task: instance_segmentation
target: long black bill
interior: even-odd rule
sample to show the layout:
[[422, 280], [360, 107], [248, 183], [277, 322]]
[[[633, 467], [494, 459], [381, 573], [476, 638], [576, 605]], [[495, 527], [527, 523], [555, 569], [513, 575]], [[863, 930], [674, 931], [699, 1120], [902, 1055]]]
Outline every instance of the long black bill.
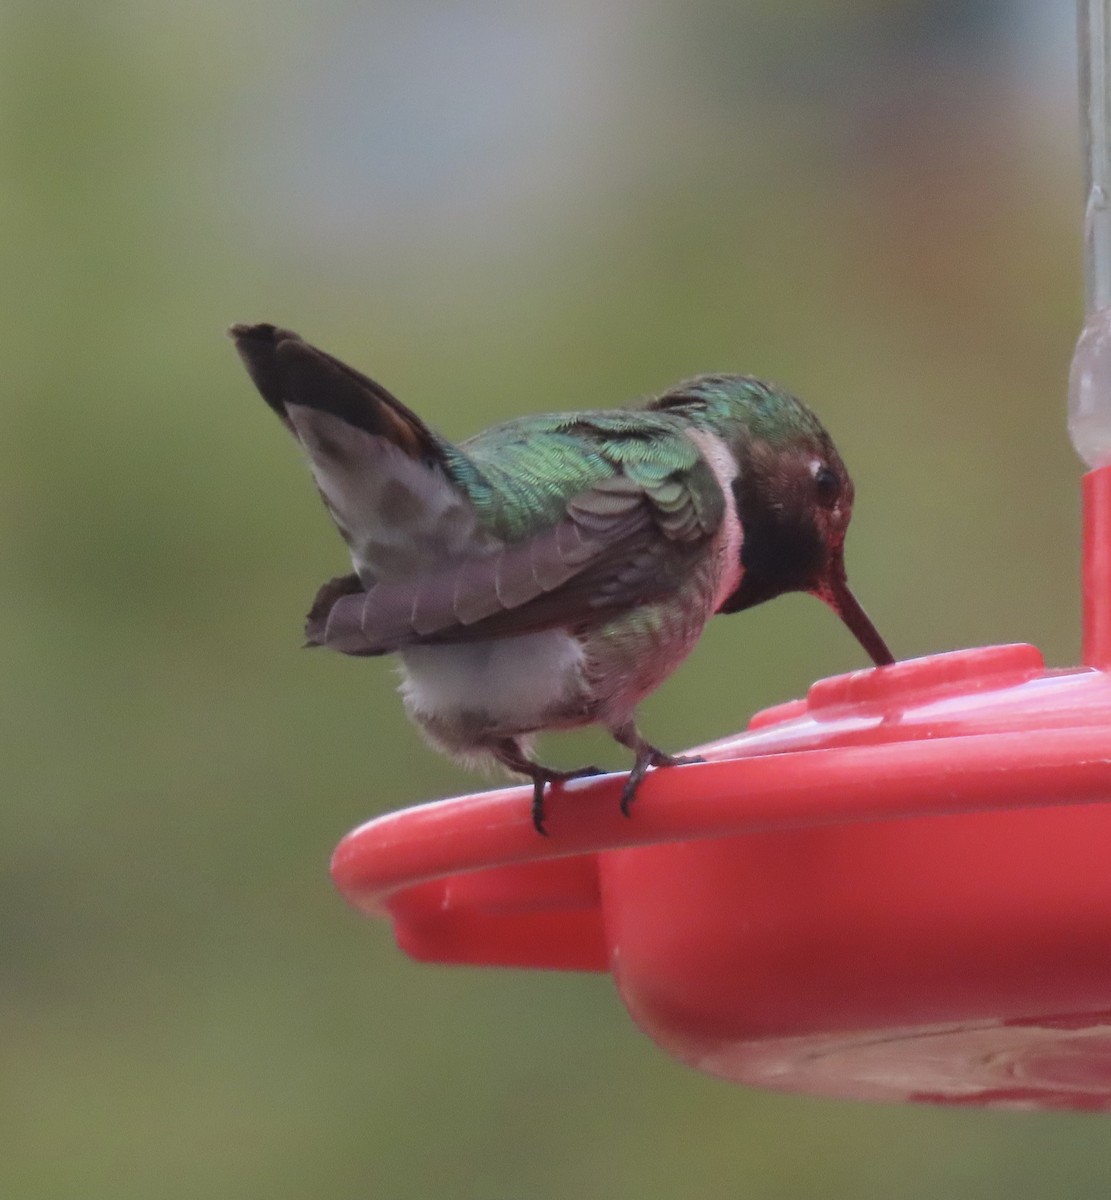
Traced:
[[812, 593], [831, 607], [853, 634], [877, 666], [890, 665], [896, 661], [876, 628], [849, 588], [842, 561], [836, 560], [833, 565], [828, 578]]

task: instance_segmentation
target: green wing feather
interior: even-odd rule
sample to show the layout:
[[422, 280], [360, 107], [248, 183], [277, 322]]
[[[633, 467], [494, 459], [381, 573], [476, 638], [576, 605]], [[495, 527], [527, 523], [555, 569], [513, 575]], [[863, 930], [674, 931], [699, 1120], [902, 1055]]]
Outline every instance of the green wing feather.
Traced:
[[481, 520], [491, 532], [508, 541], [515, 541], [563, 518], [568, 501], [605, 480], [623, 475], [649, 492], [661, 487], [660, 508], [676, 503], [666, 485], [693, 473], [688, 486], [698, 504], [705, 493], [711, 506], [720, 489], [711, 475], [698, 472], [699, 465], [705, 466], [693, 442], [683, 431], [690, 426], [672, 414], [608, 410], [529, 416], [487, 430], [459, 446], [471, 470], [456, 470], [455, 481], [469, 496]]
[[621, 609], [675, 591], [721, 524], [726, 506], [719, 482], [681, 426], [669, 415], [652, 420], [650, 430], [621, 412], [530, 418], [491, 430], [461, 447], [473, 469], [456, 483], [468, 493], [483, 524], [507, 544], [494, 554], [447, 565], [408, 581], [380, 583], [364, 594], [340, 596], [325, 615], [315, 608], [307, 631], [310, 641], [350, 653], [383, 653], [408, 645], [466, 641], [518, 635], [554, 627], [573, 628], [597, 623]]

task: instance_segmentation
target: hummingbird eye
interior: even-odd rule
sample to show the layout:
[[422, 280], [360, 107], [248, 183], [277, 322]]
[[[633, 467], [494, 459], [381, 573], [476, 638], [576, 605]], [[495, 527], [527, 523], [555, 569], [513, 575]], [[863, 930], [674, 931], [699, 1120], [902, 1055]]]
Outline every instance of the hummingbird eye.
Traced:
[[820, 505], [825, 508], [833, 508], [841, 498], [841, 483], [839, 477], [827, 466], [823, 464], [816, 467], [814, 478], [817, 500]]

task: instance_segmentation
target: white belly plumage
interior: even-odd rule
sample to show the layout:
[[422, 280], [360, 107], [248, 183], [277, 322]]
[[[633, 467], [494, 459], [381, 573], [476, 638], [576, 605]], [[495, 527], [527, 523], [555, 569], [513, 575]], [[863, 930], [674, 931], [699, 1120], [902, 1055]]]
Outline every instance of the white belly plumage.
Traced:
[[458, 752], [473, 748], [476, 733], [481, 730], [488, 735], [510, 735], [561, 724], [560, 716], [575, 706], [583, 686], [583, 651], [579, 642], [560, 629], [492, 641], [408, 647], [401, 651], [402, 695], [407, 712], [447, 749]]

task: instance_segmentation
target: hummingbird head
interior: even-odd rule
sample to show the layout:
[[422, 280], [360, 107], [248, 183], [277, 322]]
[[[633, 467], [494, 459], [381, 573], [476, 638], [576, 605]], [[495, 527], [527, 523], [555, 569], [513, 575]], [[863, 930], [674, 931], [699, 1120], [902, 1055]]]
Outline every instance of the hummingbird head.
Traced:
[[854, 503], [854, 485], [828, 434], [821, 427], [781, 442], [770, 442], [759, 437], [747, 440], [739, 449], [739, 473], [732, 488], [743, 533], [741, 583], [718, 611], [725, 613], [741, 611], [788, 592], [806, 592], [824, 601], [843, 621], [878, 666], [895, 662], [888, 648], [848, 586], [844, 557], [844, 545]]
[[894, 662], [892, 654], [849, 588], [844, 561], [844, 545], [854, 500], [853, 483], [827, 431], [808, 407], [788, 393], [748, 376], [700, 376], [658, 400], [653, 407], [676, 411], [727, 440], [739, 467], [732, 488], [743, 533], [741, 555], [743, 571], [740, 583], [718, 610], [721, 614], [741, 611], [788, 592], [807, 592], [819, 598], [835, 611], [878, 666]]

